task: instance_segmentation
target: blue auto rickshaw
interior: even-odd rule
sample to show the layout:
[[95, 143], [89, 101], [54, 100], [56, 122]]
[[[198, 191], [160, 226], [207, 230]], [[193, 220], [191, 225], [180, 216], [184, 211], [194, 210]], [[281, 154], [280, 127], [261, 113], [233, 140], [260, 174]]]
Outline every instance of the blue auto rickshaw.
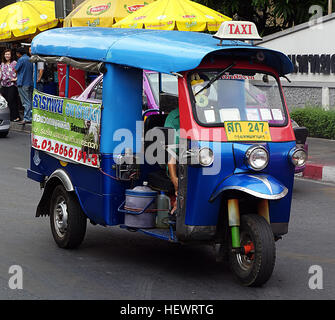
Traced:
[[[44, 191], [37, 208], [36, 216], [50, 216], [52, 235], [60, 248], [77, 248], [83, 241], [88, 219], [93, 225], [117, 226], [130, 231], [136, 231], [173, 243], [215, 245], [217, 258], [228, 262], [235, 275], [244, 286], [261, 286], [271, 277], [275, 262], [275, 242], [288, 232], [295, 166], [302, 165], [306, 158], [305, 151], [297, 147], [280, 80], [294, 69], [287, 55], [237, 39], [254, 40], [259, 38], [252, 23], [230, 21], [231, 26], [227, 26], [214, 36], [208, 34], [170, 31], [79, 27], [48, 30], [36, 36], [32, 43], [32, 62], [61, 63], [90, 72], [103, 74], [103, 86], [99, 88], [103, 103], [83, 102], [68, 97], [68, 75], [64, 98], [34, 91], [31, 159], [28, 177], [40, 183]], [[143, 110], [143, 70], [150, 70], [163, 74], [173, 74], [178, 80], [178, 96], [170, 96], [161, 91], [158, 110]], [[173, 156], [177, 158], [178, 188], [175, 194], [165, 165]], [[179, 109], [180, 131], [165, 126], [168, 113], [175, 108]], [[176, 194], [177, 208], [174, 215], [170, 215], [171, 205], [163, 208], [156, 203], [165, 195], [172, 201]], [[157, 216], [159, 211], [166, 214], [165, 227], [157, 226], [152, 218]], [[179, 135], [179, 145], [175, 145], [177, 131]], [[146, 154], [155, 149], [149, 160]]]

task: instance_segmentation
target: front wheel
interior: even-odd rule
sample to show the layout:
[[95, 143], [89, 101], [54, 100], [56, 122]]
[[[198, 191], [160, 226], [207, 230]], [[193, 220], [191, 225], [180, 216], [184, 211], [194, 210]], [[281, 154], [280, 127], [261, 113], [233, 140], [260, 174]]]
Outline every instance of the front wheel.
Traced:
[[262, 286], [271, 276], [274, 268], [276, 253], [274, 237], [271, 227], [263, 217], [253, 214], [241, 216], [240, 233], [240, 238], [241, 248], [245, 249], [246, 254], [239, 253], [232, 250], [230, 250], [229, 259], [230, 268], [234, 274], [243, 285], [248, 286]]
[[78, 247], [82, 242], [86, 233], [87, 219], [81, 208], [81, 207], [76, 197], [73, 193], [67, 192], [62, 185], [58, 185], [54, 190], [51, 198], [50, 215], [50, 222], [52, 234], [55, 241], [59, 247], [70, 249]]

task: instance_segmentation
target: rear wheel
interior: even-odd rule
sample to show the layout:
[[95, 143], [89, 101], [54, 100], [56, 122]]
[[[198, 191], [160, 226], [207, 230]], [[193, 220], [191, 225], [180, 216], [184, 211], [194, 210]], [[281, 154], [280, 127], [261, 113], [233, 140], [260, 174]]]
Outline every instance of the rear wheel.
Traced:
[[231, 250], [229, 254], [229, 262], [231, 270], [241, 283], [246, 286], [261, 286], [271, 277], [274, 267], [276, 254], [275, 243], [273, 233], [270, 225], [263, 217], [251, 214], [251, 215], [241, 215], [240, 238], [241, 247], [245, 249], [245, 254], [234, 252]]
[[58, 185], [54, 190], [51, 197], [50, 216], [50, 223], [53, 237], [58, 246], [62, 248], [77, 248], [82, 242], [86, 233], [87, 219], [81, 208], [76, 196], [72, 193], [66, 191], [63, 185]]

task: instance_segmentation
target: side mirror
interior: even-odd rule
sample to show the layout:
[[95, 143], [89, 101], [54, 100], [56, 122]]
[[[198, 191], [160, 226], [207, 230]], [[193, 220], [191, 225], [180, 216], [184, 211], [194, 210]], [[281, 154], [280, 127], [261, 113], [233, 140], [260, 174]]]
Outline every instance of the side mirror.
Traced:
[[305, 127], [297, 127], [293, 129], [295, 134], [296, 139], [296, 143], [299, 144], [305, 144], [308, 134], [308, 129]]

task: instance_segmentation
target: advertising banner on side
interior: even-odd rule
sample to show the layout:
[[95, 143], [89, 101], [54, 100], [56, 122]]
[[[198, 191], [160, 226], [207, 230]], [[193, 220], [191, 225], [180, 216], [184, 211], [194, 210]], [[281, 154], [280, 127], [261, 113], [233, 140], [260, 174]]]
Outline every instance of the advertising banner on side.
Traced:
[[101, 104], [79, 101], [72, 99], [64, 98], [47, 94], [34, 90], [33, 97], [33, 103], [32, 144], [33, 148], [47, 152], [64, 161], [74, 162], [95, 167], [100, 167], [99, 158], [100, 145], [99, 144], [101, 112]]

